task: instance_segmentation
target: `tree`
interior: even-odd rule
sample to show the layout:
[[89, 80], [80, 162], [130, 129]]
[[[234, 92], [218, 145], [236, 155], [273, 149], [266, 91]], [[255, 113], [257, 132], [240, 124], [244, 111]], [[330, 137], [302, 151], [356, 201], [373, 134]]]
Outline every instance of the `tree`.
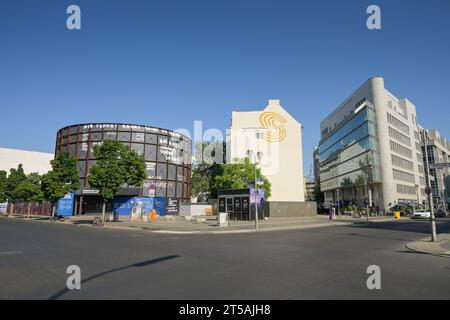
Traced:
[[[255, 175], [255, 165], [251, 163], [248, 158], [246, 158], [239, 163], [225, 164], [221, 164], [222, 174], [215, 176], [215, 187], [217, 190], [224, 189], [243, 189], [248, 188], [249, 185], [254, 185]], [[262, 179], [263, 183], [260, 188], [264, 189], [265, 197], [267, 199], [269, 199], [271, 194], [271, 185], [269, 181], [266, 177], [262, 175], [260, 168], [256, 168], [256, 173], [257, 177]]]
[[217, 199], [217, 191], [215, 177], [223, 172], [221, 166], [224, 162], [226, 149], [226, 144], [222, 141], [213, 141], [208, 143], [196, 142], [196, 160], [193, 166], [191, 177], [191, 185], [192, 195], [198, 198], [199, 201], [206, 201], [210, 198]]
[[3, 203], [7, 201], [6, 190], [7, 172], [3, 170], [0, 170], [0, 203]]
[[24, 172], [22, 164], [19, 164], [17, 168], [17, 169], [12, 168], [8, 177], [6, 180], [5, 187], [5, 193], [6, 197], [11, 204], [11, 206], [10, 213], [13, 214], [14, 210], [14, 203], [20, 200], [21, 199], [15, 198], [14, 192], [18, 185], [25, 180], [26, 180], [26, 175]]
[[55, 217], [55, 206], [58, 200], [64, 197], [68, 193], [74, 192], [80, 188], [79, 175], [76, 164], [76, 158], [67, 152], [62, 152], [57, 155], [56, 159], [51, 161], [52, 170], [42, 176], [42, 180], [41, 185], [44, 196], [47, 199], [52, 203], [52, 217]]
[[106, 201], [111, 201], [117, 193], [123, 184], [128, 184], [129, 186], [140, 187], [146, 177], [146, 170], [145, 161], [143, 157], [138, 155], [135, 151], [128, 150], [126, 146], [119, 142], [111, 140], [107, 140], [103, 144], [94, 146], [94, 155], [96, 160], [96, 164], [90, 170], [88, 177], [89, 184], [99, 190], [100, 195], [103, 199], [103, 204], [102, 213], [103, 221], [105, 221]]
[[31, 206], [31, 202], [42, 202], [44, 198], [43, 193], [41, 189], [41, 176], [36, 173], [32, 173], [27, 176], [26, 180], [22, 181], [16, 188], [13, 192], [15, 198], [19, 200], [19, 201], [28, 202], [28, 215], [30, 214]]

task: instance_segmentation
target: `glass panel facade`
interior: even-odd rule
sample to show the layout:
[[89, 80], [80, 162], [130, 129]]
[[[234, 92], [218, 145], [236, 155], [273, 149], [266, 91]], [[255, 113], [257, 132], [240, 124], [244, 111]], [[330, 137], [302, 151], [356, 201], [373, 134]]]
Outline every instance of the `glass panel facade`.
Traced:
[[323, 142], [319, 146], [320, 175], [321, 189], [326, 190], [353, 186], [363, 184], [366, 179], [370, 182], [377, 182], [381, 181], [381, 173], [379, 168], [378, 147], [376, 136], [375, 114], [372, 109], [366, 107], [357, 114], [345, 124], [334, 132]]

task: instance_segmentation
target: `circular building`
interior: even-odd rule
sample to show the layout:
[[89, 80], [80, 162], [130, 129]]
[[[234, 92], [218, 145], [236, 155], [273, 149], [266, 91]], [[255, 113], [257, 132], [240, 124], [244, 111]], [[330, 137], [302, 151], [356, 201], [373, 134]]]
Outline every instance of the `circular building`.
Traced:
[[68, 126], [60, 129], [57, 134], [55, 154], [65, 151], [76, 157], [80, 179], [81, 187], [75, 194], [74, 214], [101, 212], [102, 201], [96, 189], [90, 186], [87, 178], [90, 169], [96, 162], [94, 155], [94, 146], [106, 140], [117, 140], [144, 157], [146, 164], [146, 170], [147, 178], [144, 182], [143, 187], [136, 188], [127, 186], [122, 187], [111, 205], [109, 203], [109, 210], [126, 207], [128, 202], [128, 207], [132, 206], [133, 200], [139, 197], [151, 198], [159, 202], [157, 206], [160, 214], [169, 211], [175, 211], [180, 202], [189, 202], [190, 196], [190, 183], [192, 143], [188, 137], [170, 130], [143, 125], [108, 123], [90, 123]]

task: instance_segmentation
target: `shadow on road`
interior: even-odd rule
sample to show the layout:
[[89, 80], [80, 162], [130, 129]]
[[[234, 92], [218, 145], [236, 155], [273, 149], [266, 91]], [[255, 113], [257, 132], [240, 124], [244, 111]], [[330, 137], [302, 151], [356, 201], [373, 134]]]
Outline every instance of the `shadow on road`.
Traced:
[[[145, 267], [154, 264], [173, 259], [181, 257], [178, 255], [168, 255], [170, 256], [165, 256], [149, 260], [142, 261], [137, 263], [117, 268], [96, 274], [81, 281], [82, 285], [97, 278], [116, 272], [122, 271], [130, 268], [137, 267]], [[47, 299], [51, 300], [54, 300], [59, 298], [67, 292], [72, 291], [67, 288], [64, 289], [59, 291]]]
[[[411, 220], [409, 221], [401, 221], [393, 223], [391, 222], [382, 222], [354, 224], [353, 227], [357, 229], [378, 229], [390, 231], [412, 232], [417, 233], [430, 234], [430, 224], [429, 220]], [[443, 233], [450, 233], [450, 219], [436, 219], [436, 228], [438, 234]]]

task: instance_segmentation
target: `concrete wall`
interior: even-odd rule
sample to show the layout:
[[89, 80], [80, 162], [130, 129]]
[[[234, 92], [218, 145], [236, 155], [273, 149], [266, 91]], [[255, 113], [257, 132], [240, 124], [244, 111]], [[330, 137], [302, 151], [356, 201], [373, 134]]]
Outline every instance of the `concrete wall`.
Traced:
[[206, 204], [180, 204], [179, 215], [182, 216], [201, 216], [212, 215], [213, 212], [212, 205]]
[[258, 165], [262, 173], [271, 183], [271, 197], [267, 200], [278, 201], [305, 201], [303, 178], [302, 125], [287, 112], [280, 104], [279, 100], [269, 100], [268, 104], [262, 111], [240, 112], [233, 112], [231, 128], [227, 133], [227, 163], [235, 162], [247, 157], [247, 151], [262, 152], [262, 156]]
[[317, 215], [317, 206], [316, 202], [296, 202], [284, 201], [280, 202], [274, 201], [270, 201], [265, 203], [265, 215], [268, 217], [304, 217], [313, 216]]
[[45, 153], [29, 151], [12, 149], [4, 148], [0, 148], [0, 170], [5, 170], [9, 175], [9, 170], [12, 168], [17, 168], [19, 164], [22, 164], [25, 172], [27, 174], [35, 172], [42, 174], [47, 173], [51, 168], [50, 162], [54, 157], [54, 153]]

